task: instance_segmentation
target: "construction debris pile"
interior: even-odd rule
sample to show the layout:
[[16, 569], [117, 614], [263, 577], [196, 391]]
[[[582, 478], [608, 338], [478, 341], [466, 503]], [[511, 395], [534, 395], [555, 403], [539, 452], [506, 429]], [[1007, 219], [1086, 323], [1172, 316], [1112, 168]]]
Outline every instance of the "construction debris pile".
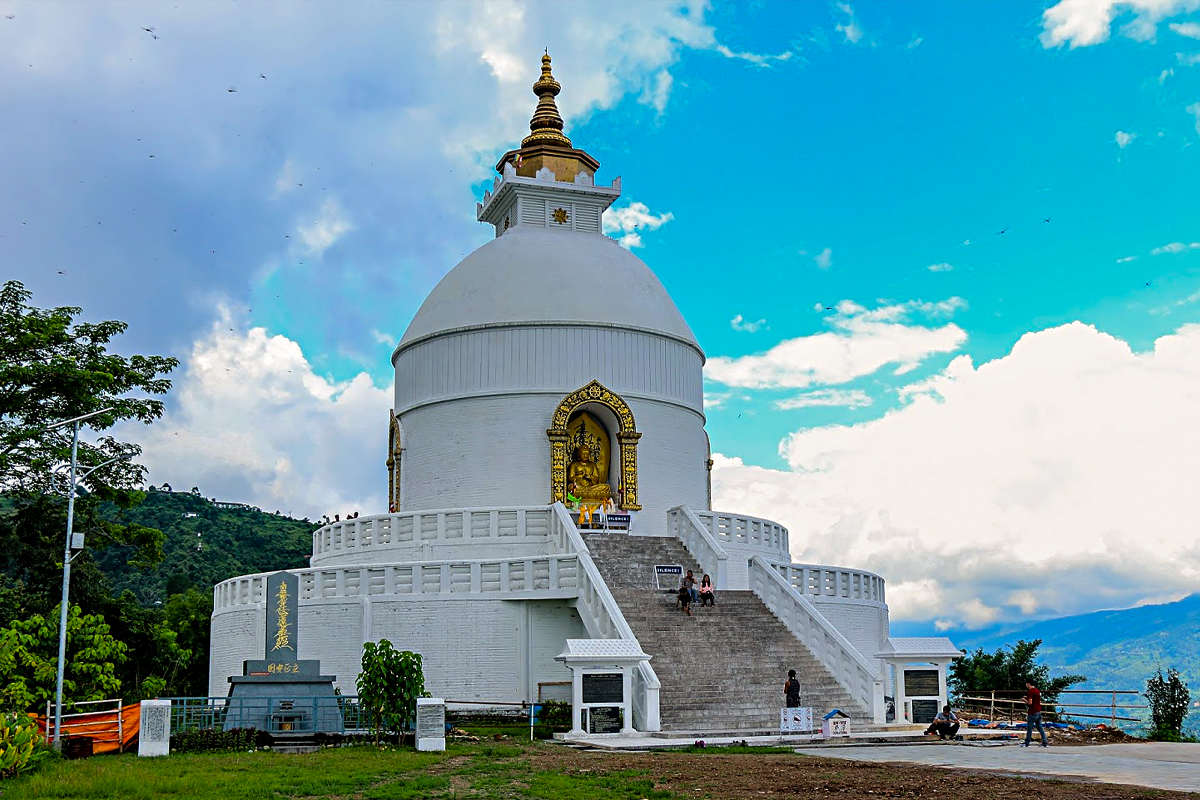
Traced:
[[[1043, 727], [1055, 741], [1066, 744], [1104, 744], [1134, 742], [1146, 741], [1132, 736], [1117, 728], [1104, 724], [1090, 726], [1079, 724], [1056, 722], [1042, 722]], [[1011, 731], [1023, 737], [1026, 727], [1026, 722], [990, 721], [986, 719], [970, 719], [967, 723], [969, 728]]]

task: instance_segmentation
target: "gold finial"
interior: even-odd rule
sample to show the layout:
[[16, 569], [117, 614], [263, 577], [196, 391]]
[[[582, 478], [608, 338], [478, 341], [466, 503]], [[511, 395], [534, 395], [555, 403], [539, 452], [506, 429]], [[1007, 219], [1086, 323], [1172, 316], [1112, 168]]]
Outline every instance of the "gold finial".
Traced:
[[562, 133], [564, 124], [556, 106], [555, 98], [561, 90], [561, 85], [554, 79], [551, 69], [551, 59], [547, 50], [541, 60], [541, 76], [531, 89], [539, 99], [529, 126], [532, 133], [522, 140], [522, 148], [537, 144], [548, 144], [568, 148], [572, 147], [571, 140]]

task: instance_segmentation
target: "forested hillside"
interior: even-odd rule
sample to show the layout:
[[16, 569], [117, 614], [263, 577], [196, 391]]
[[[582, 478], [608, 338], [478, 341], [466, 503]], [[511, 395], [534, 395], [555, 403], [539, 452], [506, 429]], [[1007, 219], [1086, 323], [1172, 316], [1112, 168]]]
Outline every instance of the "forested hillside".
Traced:
[[141, 603], [149, 605], [194, 586], [204, 592], [210, 592], [214, 584], [238, 575], [283, 569], [306, 567], [311, 550], [311, 534], [319, 525], [226, 502], [218, 505], [198, 494], [180, 492], [150, 491], [142, 503], [125, 511], [111, 506], [102, 508], [101, 514], [114, 520], [157, 529], [164, 533], [163, 559], [154, 570], [142, 570], [129, 564], [118, 549], [109, 549], [98, 555], [98, 563], [111, 582], [114, 594], [130, 588]]

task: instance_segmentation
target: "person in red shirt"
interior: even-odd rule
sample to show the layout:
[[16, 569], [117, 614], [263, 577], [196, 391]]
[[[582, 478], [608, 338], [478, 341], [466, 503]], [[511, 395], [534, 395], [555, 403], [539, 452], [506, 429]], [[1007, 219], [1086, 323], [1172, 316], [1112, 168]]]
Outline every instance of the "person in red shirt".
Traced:
[[1040, 691], [1033, 683], [1026, 682], [1027, 692], [1025, 698], [1028, 713], [1026, 731], [1026, 737], [1022, 747], [1029, 747], [1032, 739], [1033, 730], [1035, 725], [1040, 735], [1042, 748], [1048, 746], [1047, 738], [1041, 720], [1042, 712], [1041, 695]]

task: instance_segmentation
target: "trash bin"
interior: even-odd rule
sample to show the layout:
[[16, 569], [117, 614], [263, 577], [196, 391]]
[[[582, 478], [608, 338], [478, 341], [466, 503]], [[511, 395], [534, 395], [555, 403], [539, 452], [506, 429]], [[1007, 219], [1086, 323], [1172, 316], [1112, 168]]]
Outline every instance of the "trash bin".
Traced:
[[63, 753], [66, 758], [71, 759], [88, 758], [93, 755], [93, 738], [82, 736], [73, 736], [66, 738], [63, 744]]

